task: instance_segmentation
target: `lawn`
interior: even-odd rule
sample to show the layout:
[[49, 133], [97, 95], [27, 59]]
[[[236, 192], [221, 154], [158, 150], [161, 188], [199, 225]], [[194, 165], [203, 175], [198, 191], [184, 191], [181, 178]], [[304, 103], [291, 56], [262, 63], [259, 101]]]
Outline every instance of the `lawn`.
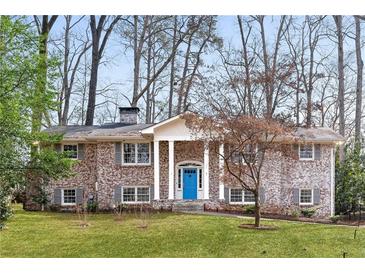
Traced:
[[87, 220], [89, 226], [82, 228], [77, 215], [69, 213], [29, 212], [16, 208], [14, 217], [9, 221], [6, 229], [0, 232], [0, 257], [342, 257], [345, 251], [348, 257], [365, 257], [365, 229], [360, 229], [357, 233], [357, 239], [353, 240], [354, 228], [326, 225], [281, 221], [262, 221], [267, 225], [274, 225], [279, 228], [274, 231], [257, 231], [238, 228], [238, 224], [251, 222], [254, 220], [226, 217], [164, 213], [151, 215], [147, 220], [148, 228], [141, 228], [141, 219], [133, 215], [128, 216], [121, 222], [117, 222], [112, 214], [100, 214], [88, 215]]

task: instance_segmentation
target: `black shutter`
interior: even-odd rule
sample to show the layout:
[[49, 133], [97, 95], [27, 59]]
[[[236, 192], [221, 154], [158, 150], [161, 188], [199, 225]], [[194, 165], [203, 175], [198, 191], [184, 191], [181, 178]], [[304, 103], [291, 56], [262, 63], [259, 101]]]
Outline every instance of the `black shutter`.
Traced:
[[293, 144], [293, 148], [292, 146], [293, 150], [293, 156], [295, 157], [299, 157], [299, 145], [297, 144]]
[[316, 160], [320, 160], [321, 158], [321, 145], [319, 144], [315, 144], [314, 147], [314, 159]]
[[224, 191], [224, 198], [226, 203], [229, 203], [229, 188], [226, 188], [225, 186]]
[[62, 203], [62, 189], [58, 188], [54, 189], [54, 204], [59, 205], [63, 204]]
[[314, 205], [319, 205], [320, 203], [320, 189], [314, 189], [313, 192], [313, 201]]
[[78, 188], [77, 190], [76, 188], [76, 204], [78, 205], [82, 205], [83, 203], [83, 199], [84, 193], [82, 188]]
[[78, 160], [84, 160], [85, 155], [85, 151], [84, 151], [85, 149], [85, 145], [83, 144], [78, 144]]
[[122, 157], [121, 152], [122, 154], [121, 147], [121, 143], [119, 142], [120, 143], [115, 143], [115, 163], [117, 164], [121, 164], [122, 159], [121, 159]]
[[152, 203], [154, 199], [154, 185], [150, 185], [150, 202]]
[[114, 189], [114, 201], [116, 205], [119, 205], [122, 201], [122, 189], [121, 185], [116, 185]]
[[294, 188], [293, 191], [293, 202], [295, 205], [299, 205], [299, 190], [298, 188]]
[[151, 142], [150, 145], [151, 149], [150, 152], [151, 162], [150, 160], [151, 164], [154, 164], [154, 142]]
[[54, 147], [56, 152], [61, 153], [62, 152], [62, 148], [61, 144], [55, 144]]

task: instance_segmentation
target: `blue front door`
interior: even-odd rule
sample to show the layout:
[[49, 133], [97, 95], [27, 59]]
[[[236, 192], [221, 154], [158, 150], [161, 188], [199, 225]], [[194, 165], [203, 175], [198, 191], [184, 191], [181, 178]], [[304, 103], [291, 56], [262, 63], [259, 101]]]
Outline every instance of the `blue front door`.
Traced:
[[197, 199], [197, 169], [195, 168], [185, 168], [187, 169], [183, 169], [183, 199]]

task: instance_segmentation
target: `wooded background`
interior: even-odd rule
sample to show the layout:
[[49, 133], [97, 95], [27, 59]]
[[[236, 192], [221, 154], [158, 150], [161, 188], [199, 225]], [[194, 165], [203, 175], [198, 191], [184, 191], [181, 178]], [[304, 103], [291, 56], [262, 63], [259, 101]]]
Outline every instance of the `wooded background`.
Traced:
[[[298, 125], [331, 127], [346, 137], [355, 136], [360, 138], [364, 109], [362, 101], [364, 34], [364, 16], [139, 16], [36, 16], [25, 18], [38, 33], [41, 41], [40, 54], [45, 50], [48, 59], [57, 60], [53, 66], [47, 66], [48, 74], [55, 75], [46, 87], [56, 93], [57, 108], [43, 113], [42, 126], [79, 124], [84, 125], [118, 122], [118, 106], [137, 106], [141, 108], [140, 122], [154, 123], [187, 110], [209, 112], [206, 102], [210, 100], [224, 104], [234, 112], [263, 117], [278, 117], [291, 120]], [[46, 84], [39, 81], [40, 86]]]

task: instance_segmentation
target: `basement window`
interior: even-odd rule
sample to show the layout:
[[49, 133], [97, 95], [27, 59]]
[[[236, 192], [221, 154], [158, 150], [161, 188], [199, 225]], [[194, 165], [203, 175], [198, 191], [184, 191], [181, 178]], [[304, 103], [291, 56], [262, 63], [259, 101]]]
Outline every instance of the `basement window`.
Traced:
[[313, 203], [313, 189], [300, 189], [300, 195], [299, 199], [300, 203], [298, 204], [303, 205], [312, 205]]
[[238, 189], [232, 188], [234, 189], [230, 189], [230, 203], [233, 204], [254, 204], [255, 202], [255, 197], [253, 192], [245, 190], [240, 189], [236, 188]]
[[63, 189], [62, 192], [62, 205], [75, 205], [76, 203], [76, 190], [74, 189]]
[[122, 190], [122, 199], [123, 203], [148, 203], [150, 200], [150, 188], [148, 187], [144, 187], [139, 186], [135, 187], [123, 187]]

